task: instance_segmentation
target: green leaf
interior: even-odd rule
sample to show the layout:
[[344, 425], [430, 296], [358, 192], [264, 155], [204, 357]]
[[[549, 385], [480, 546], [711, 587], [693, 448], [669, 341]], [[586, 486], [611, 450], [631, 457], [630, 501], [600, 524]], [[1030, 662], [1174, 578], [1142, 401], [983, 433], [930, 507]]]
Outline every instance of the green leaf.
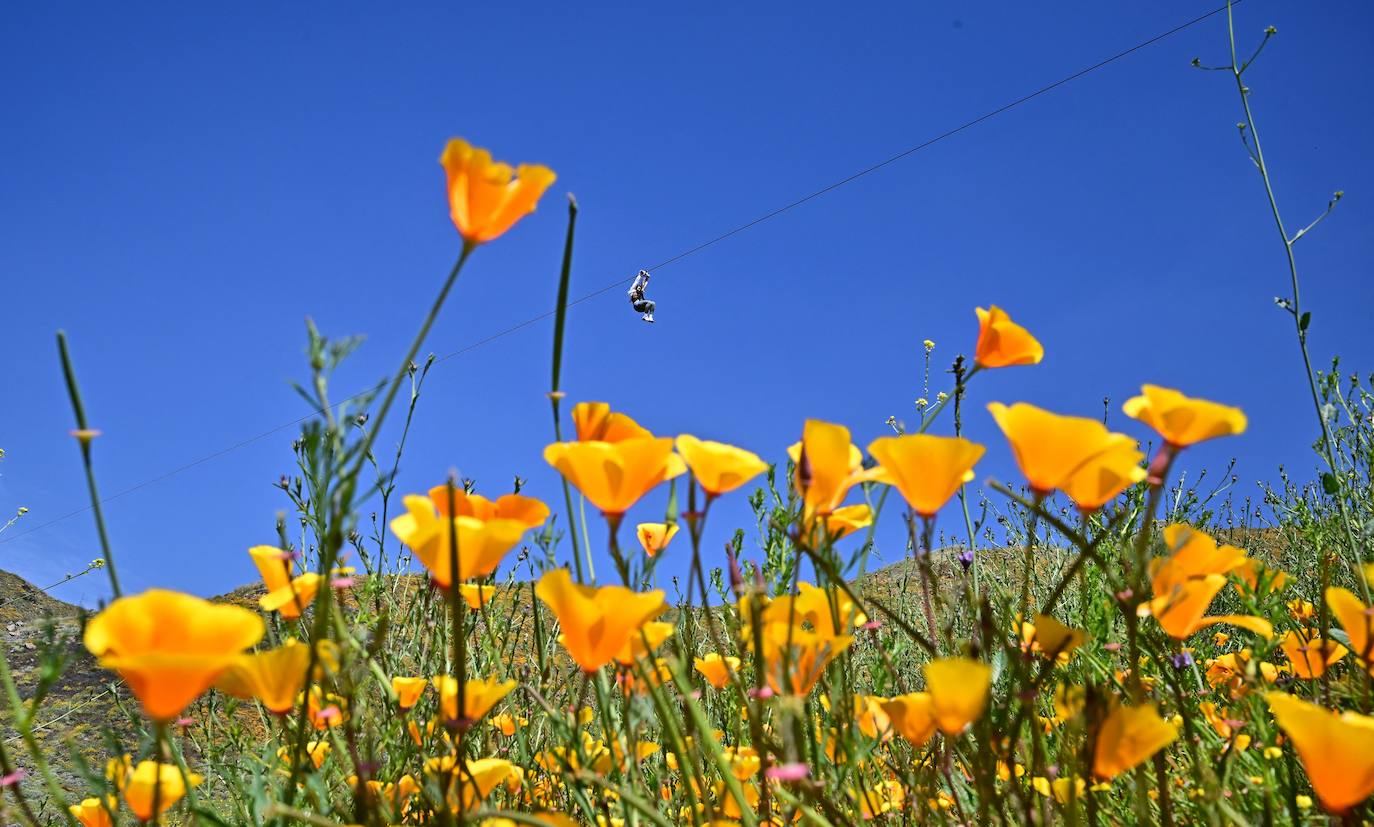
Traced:
[[1310, 311], [1302, 314], [1299, 321], [1299, 327], [1300, 331], [1306, 331], [1310, 323], [1311, 315]]
[[1327, 495], [1334, 496], [1340, 492], [1340, 485], [1335, 475], [1329, 472], [1324, 472], [1321, 477], [1322, 486], [1324, 491]]

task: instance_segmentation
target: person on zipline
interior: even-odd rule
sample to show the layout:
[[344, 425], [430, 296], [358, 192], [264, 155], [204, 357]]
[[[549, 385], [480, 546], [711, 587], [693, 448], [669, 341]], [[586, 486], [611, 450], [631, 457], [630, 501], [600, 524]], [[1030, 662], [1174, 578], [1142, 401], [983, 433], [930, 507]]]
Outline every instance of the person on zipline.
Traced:
[[653, 323], [654, 319], [653, 315], [656, 305], [654, 301], [645, 298], [645, 291], [650, 275], [646, 270], [640, 270], [628, 292], [630, 301], [635, 312], [642, 314], [643, 321]]

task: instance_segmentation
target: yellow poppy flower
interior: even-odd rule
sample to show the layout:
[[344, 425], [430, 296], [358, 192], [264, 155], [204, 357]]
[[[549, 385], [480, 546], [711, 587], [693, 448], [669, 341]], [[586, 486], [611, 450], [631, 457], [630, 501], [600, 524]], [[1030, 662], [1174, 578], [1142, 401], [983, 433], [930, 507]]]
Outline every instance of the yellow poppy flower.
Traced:
[[[315, 769], [319, 769], [322, 765], [332, 750], [332, 745], [327, 740], [312, 740], [305, 745], [305, 754], [310, 760]], [[281, 762], [289, 764], [294, 750], [291, 745], [278, 748], [276, 755]]]
[[851, 488], [871, 477], [862, 467], [862, 455], [859, 449], [851, 443], [849, 430], [843, 426], [816, 420], [807, 420], [804, 425], [802, 440], [789, 447], [788, 453], [795, 466], [794, 487], [803, 498], [805, 520], [809, 523], [814, 514], [827, 515], [838, 509]]
[[1129, 487], [1144, 480], [1149, 472], [1139, 464], [1145, 456], [1132, 442], [1120, 441], [1091, 459], [1066, 478], [1061, 487], [1065, 494], [1085, 513], [1095, 512], [1108, 502], [1114, 499]]
[[860, 529], [870, 527], [873, 523], [873, 514], [871, 508], [866, 503], [835, 508], [825, 519], [826, 531], [832, 540], [837, 540]]
[[1339, 587], [1329, 587], [1325, 593], [1327, 604], [1345, 631], [1350, 641], [1350, 651], [1368, 668], [1374, 658], [1374, 612], [1369, 609], [1349, 590]]
[[712, 441], [704, 441], [684, 433], [677, 438], [676, 445], [678, 451], [702, 488], [709, 495], [714, 497], [737, 489], [768, 469], [768, 464], [756, 454], [728, 444]]
[[973, 466], [983, 455], [986, 448], [961, 437], [946, 437], [918, 434], [878, 438], [867, 447], [885, 473], [885, 480], [898, 489], [912, 510], [924, 518], [931, 518], [958, 490], [960, 485], [974, 478]]
[[1346, 813], [1374, 793], [1374, 717], [1348, 712], [1338, 715], [1284, 693], [1270, 691], [1264, 696], [1278, 724], [1292, 741], [1315, 792], [1325, 807], [1334, 813]]
[[1157, 558], [1151, 562], [1150, 573], [1152, 584], [1157, 594], [1167, 592], [1179, 583], [1189, 579], [1214, 574], [1223, 575], [1242, 568], [1246, 562], [1246, 553], [1237, 547], [1226, 545], [1218, 545], [1210, 535], [1185, 524], [1171, 524], [1164, 529], [1163, 536], [1167, 547], [1171, 553], [1167, 558]]
[[636, 526], [636, 536], [647, 556], [654, 557], [666, 548], [679, 530], [678, 523], [641, 523]]
[[459, 585], [459, 593], [466, 604], [474, 611], [479, 611], [485, 606], [489, 606], [497, 590], [495, 586], [463, 583]]
[[183, 709], [208, 688], [242, 651], [256, 644], [265, 632], [262, 618], [241, 607], [211, 603], [186, 594], [154, 589], [137, 596], [119, 598], [87, 623], [83, 642], [103, 667], [117, 671], [140, 702], [146, 714], [155, 721], [169, 721], [179, 716]]
[[[633, 665], [635, 661], [656, 649], [674, 633], [676, 627], [671, 623], [656, 621], [651, 621], [642, 625], [639, 630], [630, 636], [626, 643], [617, 653], [615, 657], [616, 661], [622, 665], [629, 666]], [[647, 638], [648, 650], [645, 649], [645, 642]]]
[[290, 712], [304, 684], [310, 660], [310, 648], [289, 638], [282, 647], [257, 653], [239, 655], [215, 681], [216, 688], [230, 695], [243, 699], [256, 698], [270, 711], [279, 716]]
[[937, 726], [931, 696], [928, 692], [916, 692], [898, 696], [881, 703], [882, 710], [888, 716], [893, 730], [917, 748], [923, 746], [935, 732]]
[[[833, 636], [847, 631], [855, 625], [861, 625], [867, 622], [867, 617], [856, 610], [855, 604], [838, 586], [820, 588], [810, 583], [800, 582], [797, 597], [786, 595], [777, 598], [768, 603], [761, 613], [762, 623], [785, 627], [790, 625], [805, 626], [820, 636]], [[741, 612], [747, 617], [749, 612]]]
[[499, 681], [493, 678], [467, 680], [464, 685], [462, 715], [459, 714], [458, 681], [450, 676], [436, 676], [431, 680], [440, 697], [440, 714], [448, 721], [468, 726], [478, 721], [518, 685], [515, 680]]
[[814, 631], [779, 623], [770, 623], [762, 628], [763, 655], [766, 683], [776, 693], [800, 697], [808, 695], [822, 676], [830, 663], [847, 649], [853, 640], [850, 635], [820, 634]]
[[517, 717], [509, 713], [501, 713], [491, 716], [488, 722], [491, 727], [499, 732], [504, 736], [509, 737], [514, 735], [518, 729], [528, 724], [528, 720], [523, 717]]
[[987, 368], [1039, 364], [1043, 358], [1044, 352], [1042, 345], [1024, 328], [1012, 321], [1006, 312], [995, 306], [991, 306], [986, 310], [979, 308], [974, 309], [981, 325], [975, 351], [975, 365]]
[[855, 719], [855, 725], [863, 734], [869, 738], [885, 741], [891, 738], [892, 726], [888, 714], [884, 711], [883, 706], [889, 699], [885, 697], [868, 695], [861, 695], [855, 694], [853, 698]]
[[1068, 662], [1071, 653], [1085, 641], [1087, 636], [1084, 630], [1068, 627], [1052, 616], [1041, 614], [1036, 614], [1032, 623], [1022, 623], [1023, 646], [1033, 652], [1055, 658], [1062, 663]]
[[547, 605], [557, 618], [562, 630], [561, 642], [572, 658], [587, 672], [595, 672], [608, 663], [625, 647], [642, 626], [667, 609], [663, 591], [637, 593], [621, 586], [590, 587], [573, 583], [567, 569], [555, 569], [544, 574], [536, 587], [536, 595]]
[[1153, 615], [1167, 634], [1180, 640], [1185, 639], [1200, 629], [1219, 624], [1236, 625], [1267, 638], [1273, 637], [1272, 624], [1262, 618], [1246, 615], [1204, 616], [1213, 599], [1226, 583], [1226, 578], [1219, 574], [1210, 574], [1203, 577], [1189, 579], [1176, 584], [1168, 591], [1161, 593], [1138, 608], [1141, 615]]
[[718, 653], [712, 652], [706, 654], [702, 657], [695, 658], [694, 663], [695, 670], [702, 675], [711, 686], [716, 689], [721, 689], [728, 683], [730, 672], [738, 673], [741, 663], [739, 658], [732, 656], [723, 657]]
[[316, 572], [309, 572], [293, 577], [293, 562], [290, 554], [282, 549], [270, 546], [255, 546], [248, 550], [262, 578], [267, 593], [258, 600], [263, 611], [278, 612], [285, 619], [295, 619], [300, 617], [302, 611], [310, 605], [316, 595], [321, 577]]
[[988, 405], [988, 409], [1011, 445], [1017, 464], [1033, 490], [1042, 496], [1062, 487], [1090, 462], [1106, 452], [1122, 450], [1125, 445], [1134, 448], [1136, 442], [1126, 435], [1110, 433], [1101, 422], [1090, 418], [1058, 415], [1026, 403], [1017, 403], [1009, 407], [995, 402]]
[[624, 413], [613, 412], [608, 404], [603, 402], [582, 402], [574, 406], [572, 413], [576, 434], [576, 441], [618, 442], [627, 440], [653, 437], [652, 433], [638, 424], [634, 419]]
[[540, 165], [523, 164], [514, 170], [506, 163], [494, 162], [489, 150], [473, 147], [461, 139], [452, 138], [446, 146], [440, 160], [446, 172], [448, 197], [452, 221], [466, 241], [474, 244], [488, 242], [502, 235], [520, 219], [534, 211], [540, 198], [556, 177], [552, 170]]
[[118, 805], [115, 797], [109, 796], [104, 803], [98, 798], [85, 798], [79, 804], [69, 805], [69, 811], [83, 827], [110, 827], [113, 823], [109, 812], [115, 811]]
[[[176, 763], [159, 763], [145, 759], [134, 768], [122, 791], [125, 802], [136, 817], [147, 822], [175, 805], [186, 793], [186, 780], [193, 786], [198, 786], [204, 779], [196, 773], [187, 773], [185, 780]], [[153, 812], [156, 795], [158, 812]]]
[[426, 769], [436, 775], [447, 773], [450, 779], [446, 797], [449, 806], [455, 813], [459, 808], [459, 796], [464, 810], [470, 810], [480, 801], [485, 799], [494, 789], [507, 781], [519, 768], [506, 759], [486, 758], [466, 761], [464, 773], [453, 772], [456, 762], [454, 756], [450, 755], [440, 759], [432, 759], [426, 763]]
[[1147, 703], [1136, 707], [1116, 705], [1103, 722], [1096, 738], [1094, 752], [1094, 773], [1098, 778], [1109, 780], [1145, 761], [1177, 738], [1178, 731], [1159, 716], [1154, 704]]
[[392, 690], [397, 697], [398, 706], [403, 710], [408, 710], [415, 706], [423, 694], [428, 682], [422, 677], [410, 677], [398, 676], [391, 679]]
[[1317, 679], [1323, 675], [1327, 667], [1338, 662], [1348, 654], [1348, 650], [1335, 640], [1327, 640], [1323, 643], [1319, 639], [1319, 632], [1314, 630], [1301, 629], [1287, 632], [1280, 639], [1279, 644], [1290, 662], [1294, 675], [1301, 679]]
[[981, 716], [986, 706], [992, 677], [992, 668], [986, 664], [966, 658], [952, 657], [930, 661], [924, 665], [928, 693], [931, 697], [931, 712], [940, 730], [948, 735], [956, 735]]
[[458, 566], [457, 580], [462, 581], [491, 574], [527, 529], [540, 525], [549, 516], [547, 506], [536, 500], [518, 495], [506, 495], [493, 502], [478, 495], [466, 494], [460, 489], [452, 490], [452, 516], [450, 516], [450, 489], [446, 485], [432, 488], [429, 496], [409, 495], [402, 500], [408, 512], [393, 519], [389, 526], [400, 541], [411, 548], [441, 588], [448, 588], [455, 579], [451, 570], [451, 540], [456, 534]]
[[621, 440], [617, 442], [566, 442], [549, 444], [544, 451], [544, 459], [606, 515], [621, 515], [657, 485], [684, 473], [687, 468], [681, 457], [673, 452], [673, 439], [666, 437], [661, 438], [648, 437]]
[[1127, 415], [1143, 422], [1161, 435], [1165, 441], [1176, 448], [1184, 448], [1210, 438], [1245, 433], [1248, 419], [1240, 409], [1205, 400], [1189, 398], [1178, 391], [1153, 385], [1144, 385], [1140, 396], [1133, 397], [1124, 403], [1123, 410]]

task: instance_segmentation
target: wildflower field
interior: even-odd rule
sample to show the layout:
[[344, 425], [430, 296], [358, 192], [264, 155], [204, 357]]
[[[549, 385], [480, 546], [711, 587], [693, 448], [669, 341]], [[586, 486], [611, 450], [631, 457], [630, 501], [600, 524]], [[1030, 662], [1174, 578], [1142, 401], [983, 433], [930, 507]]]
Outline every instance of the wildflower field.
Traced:
[[[577, 205], [553, 196], [554, 171], [536, 164], [510, 165], [459, 138], [448, 141], [440, 158], [461, 250], [392, 378], [373, 393], [338, 404], [329, 380], [353, 345], [310, 328], [306, 394], [317, 411], [294, 441], [295, 472], [278, 483], [287, 508], [274, 546], [245, 544], [262, 584], [213, 601], [169, 590], [123, 593], [94, 482], [100, 417], [81, 402], [78, 353], [58, 334], [80, 457], [90, 481], [102, 555], [88, 575], [108, 578], [111, 598], [100, 608], [48, 621], [38, 642], [1, 658], [0, 824], [392, 825], [1127, 824], [1356, 824], [1374, 821], [1374, 557], [1368, 548], [1374, 527], [1374, 387], [1356, 374], [1314, 367], [1299, 290], [1298, 241], [1334, 208], [1294, 231], [1276, 205], [1240, 59], [1232, 59], [1242, 140], [1272, 205], [1276, 227], [1257, 227], [1292, 276], [1282, 309], [1307, 368], [1317, 474], [1268, 488], [1263, 504], [1231, 500], [1229, 471], [1213, 486], [1180, 480], [1174, 463], [1202, 441], [1233, 440], [1242, 453], [1247, 414], [1203, 388], [1144, 386], [1119, 407], [1126, 432], [1112, 432], [1100, 416], [984, 397], [978, 379], [991, 370], [1035, 370], [1046, 350], [1010, 309], [969, 301], [967, 339], [923, 354], [952, 352], [949, 387], [917, 403], [917, 420], [858, 443], [847, 425], [797, 416], [794, 444], [737, 446], [714, 441], [709, 421], [692, 434], [658, 434], [650, 410], [566, 395], [560, 382]], [[547, 402], [552, 413], [542, 458], [562, 477], [561, 490], [478, 490], [460, 478], [436, 479], [427, 491], [399, 491], [393, 481], [405, 455], [410, 418], [423, 403], [424, 342], [446, 303], [462, 302], [463, 279], [480, 278], [485, 245], [521, 243], [519, 224], [535, 211], [556, 213], [568, 205], [562, 272], [549, 274], [549, 296], [558, 295]], [[70, 686], [113, 685], [101, 719], [73, 730], [56, 700]], [[884, 522], [903, 528], [908, 560], [867, 575], [876, 529]], [[724, 498], [746, 500], [757, 518], [753, 526], [724, 525], [711, 511]], [[1014, 459], [1020, 479], [984, 480], [978, 463], [996, 451]], [[960, 435], [969, 419], [989, 416], [1006, 440], [983, 446]], [[671, 601], [659, 565], [671, 557], [688, 573]], [[591, 573], [591, 542], [606, 543], [615, 568]], [[399, 450], [377, 439], [385, 422], [402, 433]], [[980, 503], [968, 484], [978, 478], [992, 494]]]

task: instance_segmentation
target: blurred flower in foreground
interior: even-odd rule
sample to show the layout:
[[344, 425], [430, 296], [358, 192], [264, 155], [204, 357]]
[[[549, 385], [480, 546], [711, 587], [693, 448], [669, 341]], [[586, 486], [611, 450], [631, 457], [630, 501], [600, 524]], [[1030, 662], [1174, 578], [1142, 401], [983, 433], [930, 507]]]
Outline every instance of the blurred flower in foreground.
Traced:
[[269, 612], [276, 611], [285, 619], [298, 619], [303, 611], [315, 598], [320, 580], [320, 574], [309, 571], [293, 578], [294, 563], [292, 554], [276, 547], [263, 545], [250, 548], [249, 552], [265, 585], [266, 593], [258, 601], [263, 611]]
[[616, 653], [615, 660], [623, 666], [632, 666], [639, 658], [649, 654], [663, 644], [675, 631], [674, 624], [660, 621], [650, 621], [645, 623], [634, 633], [630, 635], [625, 645]]
[[219, 690], [241, 699], [257, 698], [270, 712], [280, 716], [290, 712], [305, 680], [310, 658], [310, 648], [289, 638], [282, 646], [272, 650], [237, 656], [214, 683]]
[[667, 609], [662, 590], [639, 594], [621, 586], [590, 587], [573, 583], [567, 569], [554, 569], [543, 575], [536, 588], [536, 594], [553, 612], [561, 625], [563, 646], [585, 672], [595, 672], [614, 659], [643, 625]]
[[718, 442], [701, 440], [691, 435], [683, 434], [678, 437], [676, 443], [677, 449], [702, 488], [712, 497], [727, 493], [742, 486], [767, 469], [768, 465], [756, 454], [734, 446]]
[[[131, 811], [142, 821], [149, 821], [175, 804], [185, 795], [187, 787], [180, 770], [176, 764], [163, 762], [159, 764], [149, 759], [139, 763], [126, 782], [123, 791], [124, 798]], [[192, 786], [198, 786], [203, 780], [202, 776], [188, 772], [186, 778]], [[153, 812], [155, 796], [157, 800], [158, 813]]]
[[473, 147], [461, 139], [455, 138], [449, 141], [440, 159], [446, 172], [449, 204], [453, 222], [466, 241], [473, 244], [488, 242], [502, 235], [520, 219], [533, 211], [544, 192], [557, 178], [551, 169], [543, 166], [524, 164], [513, 170], [509, 164], [493, 161], [489, 150]]
[[1189, 398], [1178, 391], [1153, 385], [1144, 385], [1140, 396], [1133, 397], [1124, 403], [1123, 410], [1127, 415], [1143, 422], [1159, 433], [1174, 448], [1184, 448], [1210, 438], [1243, 433], [1247, 426], [1247, 418], [1240, 409], [1205, 400]]
[[917, 692], [895, 697], [881, 703], [881, 709], [888, 717], [893, 729], [916, 748], [923, 746], [935, 732], [936, 722], [933, 712], [931, 697], [928, 692]]
[[647, 556], [652, 557], [665, 550], [673, 538], [679, 532], [679, 526], [675, 523], [641, 523], [636, 526], [636, 536]]
[[979, 335], [975, 352], [975, 365], [988, 368], [1038, 364], [1042, 360], [1044, 353], [1043, 347], [1026, 329], [1013, 322], [1006, 312], [995, 306], [991, 306], [986, 310], [979, 308], [975, 309], [980, 325]]
[[885, 480], [896, 487], [912, 510], [923, 518], [932, 518], [963, 484], [973, 479], [973, 467], [983, 454], [986, 448], [961, 437], [946, 437], [918, 434], [878, 438], [867, 448], [882, 468]]
[[1364, 667], [1374, 674], [1374, 628], [1374, 610], [1367, 607], [1349, 590], [1339, 587], [1331, 587], [1326, 590], [1325, 596], [1328, 606], [1345, 631], [1350, 641], [1349, 648]]
[[1374, 793], [1374, 717], [1348, 712], [1338, 715], [1318, 706], [1284, 693], [1271, 691], [1265, 694], [1265, 699], [1279, 725], [1292, 741], [1318, 797], [1326, 808], [1335, 813], [1346, 813]]
[[1335, 640], [1320, 641], [1320, 632], [1312, 629], [1300, 629], [1286, 632], [1278, 642], [1290, 662], [1294, 675], [1301, 679], [1314, 679], [1321, 678], [1327, 667], [1337, 663], [1348, 654], [1348, 650]]
[[1159, 716], [1154, 705], [1148, 703], [1133, 707], [1116, 704], [1102, 723], [1095, 743], [1093, 763], [1094, 774], [1101, 779], [1109, 780], [1143, 762], [1177, 738], [1178, 731]]
[[1145, 454], [1138, 449], [1134, 441], [1116, 440], [1111, 447], [1089, 460], [1065, 479], [1061, 486], [1065, 494], [1085, 513], [1093, 513], [1134, 484], [1145, 480], [1148, 474], [1140, 464]]
[[244, 650], [256, 644], [265, 632], [261, 617], [238, 606], [216, 604], [178, 592], [154, 589], [137, 596], [119, 598], [89, 621], [84, 633], [84, 644], [103, 667], [117, 671], [141, 703], [146, 714], [155, 721], [172, 721], [221, 674]]
[[457, 581], [490, 575], [526, 530], [542, 524], [549, 514], [548, 507], [538, 500], [514, 494], [505, 495], [494, 501], [444, 485], [431, 488], [429, 496], [409, 495], [403, 498], [407, 513], [392, 519], [390, 527], [399, 540], [412, 549], [441, 588], [448, 588], [455, 580], [451, 567], [451, 540], [457, 535]]

